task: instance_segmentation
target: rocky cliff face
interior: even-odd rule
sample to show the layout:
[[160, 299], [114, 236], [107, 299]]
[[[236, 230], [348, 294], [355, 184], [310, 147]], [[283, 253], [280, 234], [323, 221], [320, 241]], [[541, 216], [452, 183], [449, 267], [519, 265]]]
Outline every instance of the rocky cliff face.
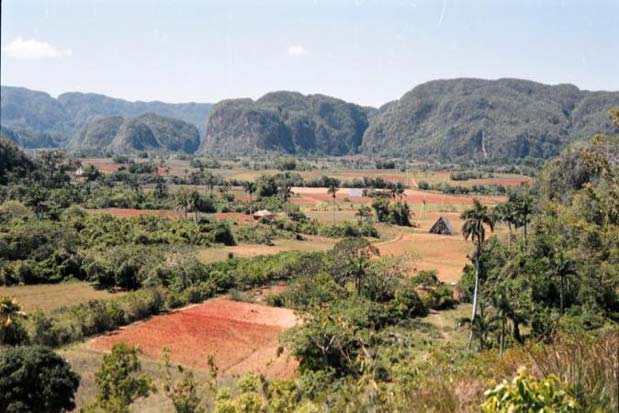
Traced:
[[368, 109], [337, 99], [321, 95], [304, 95], [293, 92], [274, 92], [266, 95], [256, 101], [249, 99], [226, 100], [215, 105], [209, 117], [204, 140], [200, 152], [209, 153], [247, 154], [262, 150], [275, 150], [290, 153], [316, 153], [332, 155], [341, 155], [356, 152], [361, 143], [363, 133], [368, 125]]

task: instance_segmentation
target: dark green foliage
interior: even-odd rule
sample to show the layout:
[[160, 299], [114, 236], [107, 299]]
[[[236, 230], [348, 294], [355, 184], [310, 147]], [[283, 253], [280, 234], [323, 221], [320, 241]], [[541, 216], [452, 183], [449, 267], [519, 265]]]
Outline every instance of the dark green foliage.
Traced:
[[162, 246], [197, 245], [209, 246], [214, 244], [235, 245], [236, 241], [227, 223], [220, 221], [212, 221], [203, 216], [195, 220], [185, 219], [174, 220], [143, 216], [124, 219], [106, 215], [85, 215], [81, 209], [66, 209], [61, 223], [47, 220], [13, 219], [0, 229], [0, 256], [4, 261], [0, 263], [0, 280], [7, 284], [22, 283], [26, 284], [51, 283], [72, 279], [89, 280], [104, 288], [138, 289], [157, 264], [165, 259]]
[[75, 408], [74, 397], [80, 381], [80, 377], [72, 371], [68, 363], [50, 350], [43, 347], [35, 346], [27, 347], [0, 348], [0, 411], [7, 413], [61, 413]]
[[376, 218], [377, 221], [401, 226], [411, 226], [411, 213], [408, 204], [404, 202], [397, 202], [392, 204], [388, 199], [384, 197], [376, 198], [372, 203], [372, 208], [374, 209]]
[[31, 160], [13, 143], [6, 138], [3, 132], [0, 136], [0, 185], [6, 185], [9, 180], [16, 180], [25, 177], [36, 168]]
[[420, 295], [425, 307], [437, 310], [442, 310], [454, 307], [457, 302], [453, 297], [453, 292], [451, 288], [438, 280], [436, 271], [421, 271], [420, 273], [411, 279], [411, 283]]

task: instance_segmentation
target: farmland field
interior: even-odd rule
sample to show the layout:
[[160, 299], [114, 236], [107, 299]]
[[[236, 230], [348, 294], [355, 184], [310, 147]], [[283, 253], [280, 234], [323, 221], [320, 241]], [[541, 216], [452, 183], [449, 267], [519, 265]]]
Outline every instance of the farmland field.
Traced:
[[149, 320], [135, 324], [97, 338], [86, 345], [97, 350], [108, 350], [116, 343], [121, 342], [139, 346], [145, 355], [158, 360], [167, 346], [172, 361], [191, 367], [204, 370], [208, 368], [208, 357], [212, 355], [221, 374], [226, 375], [237, 375], [247, 371], [255, 371], [268, 376], [278, 378], [289, 377], [294, 374], [295, 362], [284, 354], [277, 356], [279, 334], [297, 323], [294, 312], [290, 310], [234, 301], [224, 298], [217, 298], [166, 315], [156, 316]]
[[70, 282], [58, 284], [17, 286], [8, 287], [0, 286], [0, 296], [14, 296], [27, 313], [39, 308], [46, 312], [52, 311], [61, 307], [73, 305], [96, 299], [107, 299], [118, 296], [123, 293], [110, 293], [104, 290], [97, 290], [88, 284], [81, 282]]

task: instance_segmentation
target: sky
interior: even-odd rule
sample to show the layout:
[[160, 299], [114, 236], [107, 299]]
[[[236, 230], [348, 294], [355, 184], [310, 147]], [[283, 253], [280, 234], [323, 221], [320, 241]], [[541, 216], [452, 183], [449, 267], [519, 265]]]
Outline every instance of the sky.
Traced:
[[326, 94], [364, 105], [378, 106], [398, 98], [420, 83], [435, 79], [470, 77], [493, 79], [505, 77], [523, 78], [551, 84], [571, 83], [588, 90], [619, 90], [619, 0], [381, 0], [253, 0], [2, 0], [1, 53], [1, 84], [46, 91], [53, 96], [69, 91], [95, 92], [130, 100], [158, 100], [170, 102], [216, 102], [222, 99], [248, 97], [255, 99], [273, 90], [289, 90]]

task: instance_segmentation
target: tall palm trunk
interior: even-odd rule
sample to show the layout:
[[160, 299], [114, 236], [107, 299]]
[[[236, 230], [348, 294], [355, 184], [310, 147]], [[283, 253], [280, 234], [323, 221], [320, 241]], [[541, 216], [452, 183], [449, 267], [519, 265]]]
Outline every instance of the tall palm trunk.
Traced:
[[[474, 289], [473, 306], [471, 320], [471, 324], [472, 326], [477, 314], [478, 302], [479, 276], [480, 269], [479, 266], [479, 256], [481, 247], [478, 245], [475, 258], [475, 282]], [[467, 349], [470, 349], [473, 337], [473, 330], [471, 330], [467, 346]]]
[[565, 278], [562, 274], [560, 280], [560, 312], [562, 316], [564, 313], [564, 294], [565, 282]]
[[249, 202], [250, 218], [253, 219], [253, 206], [252, 197], [252, 193], [249, 193]]
[[336, 210], [336, 198], [334, 194], [333, 199], [333, 226], [335, 226]]
[[505, 316], [503, 313], [501, 320], [501, 326], [500, 345], [500, 355], [503, 355], [504, 351], [505, 333], [506, 322], [505, 320]]

